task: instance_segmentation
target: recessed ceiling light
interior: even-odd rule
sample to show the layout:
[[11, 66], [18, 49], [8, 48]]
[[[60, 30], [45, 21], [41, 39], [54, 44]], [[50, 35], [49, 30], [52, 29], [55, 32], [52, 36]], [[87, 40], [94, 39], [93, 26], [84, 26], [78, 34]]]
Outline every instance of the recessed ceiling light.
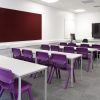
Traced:
[[41, 1], [49, 3], [53, 3], [58, 1], [60, 0], [41, 0]]
[[87, 10], [83, 9], [78, 9], [74, 10], [76, 13], [85, 12]]

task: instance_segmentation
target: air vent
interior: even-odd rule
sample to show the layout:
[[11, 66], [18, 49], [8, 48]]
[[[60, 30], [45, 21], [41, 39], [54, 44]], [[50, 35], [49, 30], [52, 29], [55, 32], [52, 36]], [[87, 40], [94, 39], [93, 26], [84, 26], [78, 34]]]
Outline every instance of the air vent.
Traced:
[[100, 5], [96, 5], [92, 7], [99, 8], [100, 6]]
[[94, 0], [82, 0], [82, 3], [86, 4], [90, 3], [94, 3]]

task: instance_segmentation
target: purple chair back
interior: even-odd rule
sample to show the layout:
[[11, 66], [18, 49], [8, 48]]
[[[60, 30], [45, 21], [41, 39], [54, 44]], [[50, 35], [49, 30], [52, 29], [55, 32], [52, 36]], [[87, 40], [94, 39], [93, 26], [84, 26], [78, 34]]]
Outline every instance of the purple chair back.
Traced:
[[7, 69], [0, 68], [0, 80], [1, 82], [10, 84], [13, 83], [14, 76], [11, 70], [7, 70]]
[[80, 47], [84, 47], [89, 48], [90, 47], [89, 44], [81, 44]]
[[76, 48], [76, 52], [79, 54], [82, 54], [83, 58], [88, 58], [88, 49], [83, 47], [78, 47], [80, 48]]
[[33, 58], [33, 54], [31, 50], [27, 50], [23, 49], [22, 52], [23, 58], [25, 61], [34, 62]]
[[98, 44], [94, 44], [93, 43], [92, 48], [95, 48], [100, 49], [100, 45]]
[[68, 46], [75, 46], [76, 48], [76, 44], [74, 43], [68, 43]]
[[60, 51], [60, 47], [55, 45], [51, 45], [51, 51]]
[[65, 47], [64, 48], [64, 52], [73, 53], [74, 53], [75, 49], [74, 51], [74, 47], [71, 47], [67, 46]]
[[63, 69], [67, 69], [68, 65], [67, 67], [68, 61], [68, 60], [65, 55], [57, 54], [53, 54], [52, 53], [51, 58], [50, 60], [52, 65], [55, 65], [53, 66], [59, 68]]
[[45, 44], [42, 44], [41, 47], [41, 49], [46, 50], [50, 50], [50, 49], [49, 45]]
[[20, 49], [16, 48], [12, 48], [13, 58], [20, 59], [21, 59], [21, 53]]
[[67, 43], [64, 42], [60, 42], [60, 45], [63, 46], [67, 46]]
[[37, 62], [38, 64], [47, 65], [48, 67], [49, 63], [49, 57], [48, 53], [44, 52], [38, 52], [37, 50], [36, 55]]

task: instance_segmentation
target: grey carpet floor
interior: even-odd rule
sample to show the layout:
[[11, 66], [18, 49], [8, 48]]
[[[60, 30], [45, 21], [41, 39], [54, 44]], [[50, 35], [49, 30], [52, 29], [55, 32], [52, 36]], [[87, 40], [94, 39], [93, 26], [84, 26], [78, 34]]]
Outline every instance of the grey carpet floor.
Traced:
[[[57, 79], [54, 75], [53, 81], [52, 79], [52, 84], [50, 85], [49, 83], [48, 85], [47, 100], [100, 100], [100, 65], [98, 61], [98, 65], [95, 60], [94, 64], [94, 68], [93, 71], [87, 72], [84, 70], [83, 71], [83, 77], [81, 81], [80, 74], [80, 69], [76, 69], [75, 71], [76, 77], [76, 83], [74, 83], [74, 87], [72, 88], [71, 88], [69, 83], [69, 87], [66, 89], [64, 89], [64, 85], [67, 75], [66, 73], [62, 71], [61, 74], [62, 78], [61, 79]], [[34, 100], [45, 100], [43, 99], [44, 93], [44, 78], [43, 76], [38, 78], [34, 79], [31, 77], [28, 76], [24, 78], [27, 82], [28, 81], [32, 83], [32, 93]], [[10, 91], [5, 91], [0, 99], [1, 100], [11, 100], [11, 98], [9, 92]], [[22, 100], [29, 100], [28, 95], [27, 97], [27, 93], [26, 93], [22, 95]], [[87, 66], [86, 65], [83, 61], [83, 67]]]

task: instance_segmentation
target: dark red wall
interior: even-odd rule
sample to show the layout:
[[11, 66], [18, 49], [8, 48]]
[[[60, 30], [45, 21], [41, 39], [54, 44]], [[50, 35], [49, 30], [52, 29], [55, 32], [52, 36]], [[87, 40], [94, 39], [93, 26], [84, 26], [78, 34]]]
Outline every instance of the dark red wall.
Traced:
[[40, 40], [42, 37], [42, 18], [41, 14], [38, 14], [26, 12], [14, 10], [2, 8], [0, 8], [0, 42], [4, 42], [17, 41], [32, 40]]

